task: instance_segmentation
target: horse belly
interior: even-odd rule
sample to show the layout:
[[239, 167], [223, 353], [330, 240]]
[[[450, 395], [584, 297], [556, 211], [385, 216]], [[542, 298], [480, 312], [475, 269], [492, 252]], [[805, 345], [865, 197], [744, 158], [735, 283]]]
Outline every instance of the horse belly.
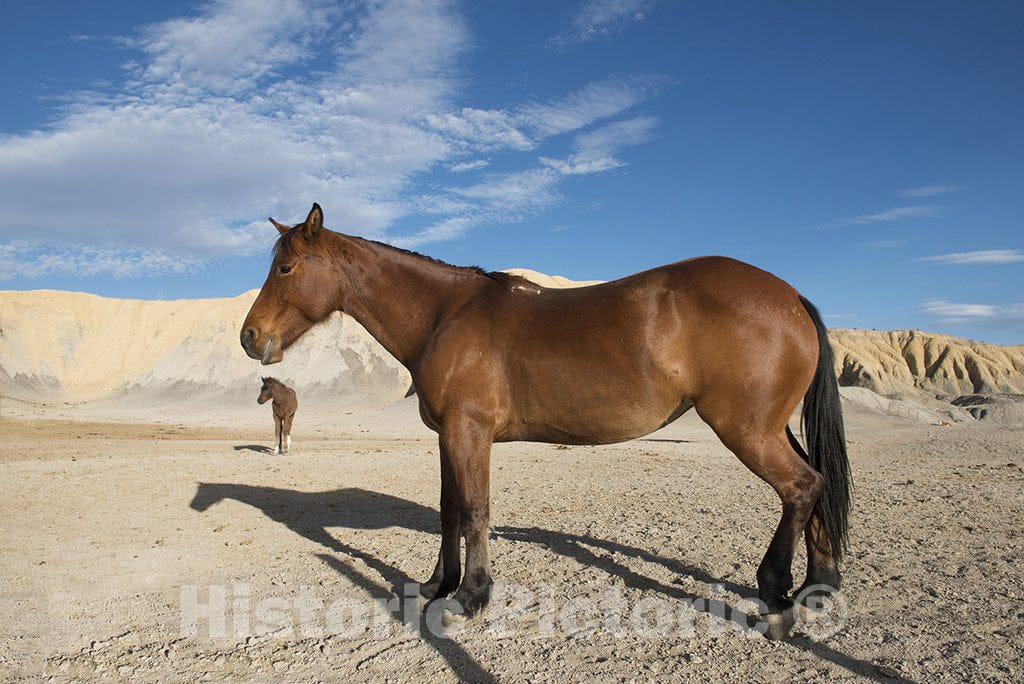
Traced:
[[692, 403], [681, 389], [672, 385], [668, 380], [657, 386], [648, 378], [641, 389], [635, 386], [628, 388], [604, 385], [597, 381], [583, 385], [568, 383], [558, 384], [553, 392], [527, 391], [519, 394], [518, 408], [503, 435], [501, 430], [496, 437], [499, 441], [521, 440], [572, 444], [606, 444], [626, 441], [644, 436], [670, 423], [691, 407]]

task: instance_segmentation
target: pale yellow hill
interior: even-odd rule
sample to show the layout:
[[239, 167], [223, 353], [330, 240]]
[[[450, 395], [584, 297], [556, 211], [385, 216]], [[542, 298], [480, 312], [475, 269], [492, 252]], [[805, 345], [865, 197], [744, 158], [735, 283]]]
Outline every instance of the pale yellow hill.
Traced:
[[303, 338], [281, 364], [266, 369], [246, 356], [238, 343], [238, 329], [257, 294], [255, 290], [230, 299], [151, 301], [111, 299], [87, 294], [50, 291], [0, 292], [0, 392], [19, 398], [90, 400], [118, 394], [147, 396], [224, 395], [246, 396], [258, 390], [260, 376], [272, 374], [301, 390], [303, 395], [334, 394], [375, 402], [402, 397], [410, 384], [408, 373], [353, 320], [337, 314]]
[[835, 354], [836, 368], [841, 384], [865, 387], [883, 395], [897, 395], [920, 392], [936, 396], [953, 397], [972, 394], [1024, 394], [1024, 346], [1002, 346], [916, 331], [837, 330], [829, 331]]

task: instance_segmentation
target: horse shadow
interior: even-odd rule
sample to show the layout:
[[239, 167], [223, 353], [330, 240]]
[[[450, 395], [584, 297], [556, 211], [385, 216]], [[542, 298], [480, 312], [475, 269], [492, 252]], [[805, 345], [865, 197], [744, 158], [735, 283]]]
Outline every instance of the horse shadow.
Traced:
[[[317, 558], [375, 600], [388, 602], [395, 596], [402, 597], [405, 586], [416, 584], [415, 580], [399, 569], [382, 561], [375, 556], [338, 540], [326, 528], [341, 527], [352, 529], [374, 530], [397, 526], [416, 531], [440, 534], [439, 512], [435, 509], [389, 495], [357, 488], [347, 488], [311, 493], [270, 487], [223, 483], [199, 483], [189, 507], [202, 513], [217, 503], [227, 499], [247, 504], [261, 511], [269, 518], [334, 553], [316, 553]], [[391, 618], [415, 632], [444, 659], [460, 681], [493, 682], [494, 678], [456, 641], [434, 633], [426, 623], [426, 618], [416, 602], [401, 600]], [[385, 579], [385, 584], [377, 582], [350, 562], [356, 558]]]
[[270, 454], [275, 453], [273, 449], [265, 445], [247, 444], [242, 445], [236, 445], [232, 448], [236, 451], [251, 451], [264, 454]]
[[[751, 616], [720, 599], [708, 598], [688, 591], [678, 584], [666, 584], [634, 570], [616, 559], [628, 557], [663, 566], [679, 578], [688, 577], [709, 586], [718, 586], [741, 597], [757, 597], [757, 592], [753, 587], [713, 576], [701, 568], [633, 546], [595, 537], [533, 527], [517, 527], [505, 526], [493, 528], [494, 535], [513, 541], [528, 542], [542, 546], [556, 554], [573, 560], [581, 565], [594, 567], [622, 580], [624, 586], [647, 592], [656, 592], [670, 598], [688, 602], [698, 610], [733, 622], [739, 630], [749, 631]], [[871, 662], [847, 655], [826, 644], [798, 634], [782, 637], [781, 642], [835, 664], [866, 679], [883, 682], [909, 682], [913, 680], [888, 673]], [[600, 555], [592, 549], [604, 550], [605, 554]]]
[[[390, 495], [353, 487], [320, 492], [303, 492], [272, 487], [222, 483], [200, 483], [189, 506], [200, 513], [228, 498], [260, 509], [268, 517], [334, 554], [316, 553], [321, 561], [378, 601], [402, 597], [404, 588], [417, 582], [406, 573], [368, 553], [336, 539], [326, 529], [337, 527], [368, 531], [396, 527], [432, 534], [440, 534], [439, 514], [436, 509]], [[692, 602], [696, 609], [733, 622], [742, 629], [750, 629], [750, 616], [723, 600], [693, 594], [677, 583], [666, 584], [636, 571], [615, 559], [628, 557], [663, 566], [679, 578], [689, 577], [708, 586], [719, 586], [742, 597], [757, 596], [754, 587], [713, 576], [704, 569], [633, 546], [596, 537], [534, 527], [499, 526], [492, 529], [492, 537], [538, 545], [581, 565], [594, 567], [622, 580], [627, 587]], [[391, 616], [418, 633], [448, 664], [460, 681], [494, 681], [493, 677], [455, 640], [435, 633], [426, 626], [423, 611], [413, 602], [400, 601], [399, 610]], [[883, 675], [873, 663], [848, 656], [823, 643], [801, 636], [788, 636], [782, 641], [866, 678], [885, 682], [906, 681]], [[385, 580], [386, 585], [373, 580], [354, 566], [349, 559], [358, 559]]]

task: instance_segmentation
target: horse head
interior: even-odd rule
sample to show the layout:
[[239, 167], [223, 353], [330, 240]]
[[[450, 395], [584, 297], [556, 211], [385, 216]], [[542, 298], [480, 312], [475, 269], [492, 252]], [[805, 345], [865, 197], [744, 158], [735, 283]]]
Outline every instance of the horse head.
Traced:
[[324, 320], [339, 307], [340, 285], [336, 265], [337, 260], [335, 234], [323, 227], [323, 215], [319, 204], [314, 204], [305, 222], [291, 226], [284, 225], [271, 218], [271, 222], [280, 233], [269, 273], [243, 324], [240, 336], [241, 346], [251, 358], [259, 360], [265, 365], [281, 362], [285, 350], [317, 323]]

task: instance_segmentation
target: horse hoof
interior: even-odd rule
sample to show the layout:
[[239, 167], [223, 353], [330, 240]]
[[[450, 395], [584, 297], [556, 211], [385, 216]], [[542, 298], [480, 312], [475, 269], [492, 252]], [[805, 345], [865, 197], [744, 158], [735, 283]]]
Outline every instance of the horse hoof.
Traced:
[[446, 605], [442, 611], [442, 626], [447, 629], [464, 627], [471, 617], [465, 614], [460, 606], [456, 607]]
[[796, 622], [793, 609], [790, 609], [779, 612], [770, 612], [761, 616], [765, 629], [763, 634], [766, 639], [774, 641], [783, 639], [787, 637], [794, 626]]

